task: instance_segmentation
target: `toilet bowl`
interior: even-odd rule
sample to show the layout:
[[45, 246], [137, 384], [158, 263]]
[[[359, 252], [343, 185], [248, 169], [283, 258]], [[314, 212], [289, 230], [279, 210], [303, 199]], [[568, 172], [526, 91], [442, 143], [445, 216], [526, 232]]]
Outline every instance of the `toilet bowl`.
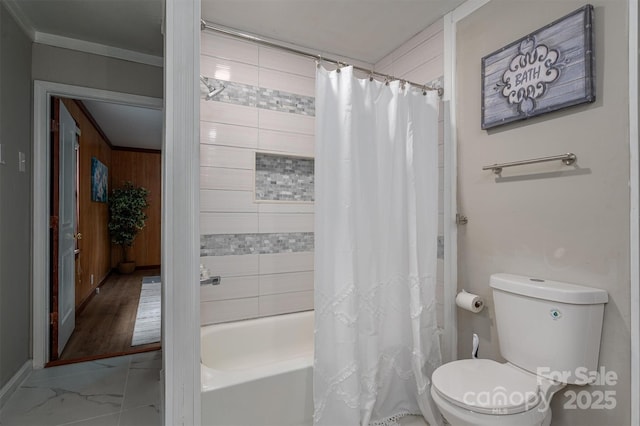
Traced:
[[578, 371], [597, 371], [604, 308], [609, 296], [604, 290], [571, 284], [509, 274], [493, 274], [490, 280], [493, 293], [496, 326], [501, 355], [508, 362], [502, 363], [487, 359], [470, 359], [451, 362], [438, 367], [432, 375], [431, 396], [446, 420], [453, 426], [549, 426], [552, 416], [550, 405], [553, 395], [567, 384], [583, 385], [588, 383]]
[[432, 379], [431, 396], [445, 418], [452, 426], [549, 426], [551, 418], [549, 403], [554, 393], [563, 388], [564, 384], [534, 375], [509, 363], [502, 364], [488, 359], [457, 360], [446, 364], [434, 372]]

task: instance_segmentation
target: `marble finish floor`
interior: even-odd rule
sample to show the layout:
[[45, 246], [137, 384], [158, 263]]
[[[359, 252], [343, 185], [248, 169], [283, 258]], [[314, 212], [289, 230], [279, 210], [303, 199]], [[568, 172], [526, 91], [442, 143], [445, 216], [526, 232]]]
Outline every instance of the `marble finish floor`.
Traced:
[[57, 426], [62, 425], [85, 426], [160, 426], [162, 422], [160, 402], [160, 371], [162, 364], [162, 355], [160, 351], [150, 352], [54, 367], [33, 371], [24, 383], [15, 392], [0, 411], [0, 426]]

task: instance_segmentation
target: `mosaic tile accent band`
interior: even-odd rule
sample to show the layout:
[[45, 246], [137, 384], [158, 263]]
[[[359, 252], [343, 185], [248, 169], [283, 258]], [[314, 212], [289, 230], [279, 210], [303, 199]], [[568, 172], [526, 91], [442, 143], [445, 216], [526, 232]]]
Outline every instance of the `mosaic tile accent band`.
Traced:
[[256, 154], [255, 175], [255, 199], [260, 200], [299, 201], [314, 201], [314, 159], [259, 153]]
[[200, 256], [221, 256], [236, 255], [259, 254], [268, 254], [294, 252], [305, 252], [314, 251], [314, 232], [296, 232], [294, 233], [261, 233], [239, 234], [223, 234], [201, 235], [201, 249]]
[[222, 102], [271, 110], [298, 114], [310, 116], [315, 116], [315, 98], [272, 89], [232, 82], [219, 80], [212, 78], [207, 79], [216, 87], [223, 85], [227, 87], [224, 90], [213, 98], [213, 100]]

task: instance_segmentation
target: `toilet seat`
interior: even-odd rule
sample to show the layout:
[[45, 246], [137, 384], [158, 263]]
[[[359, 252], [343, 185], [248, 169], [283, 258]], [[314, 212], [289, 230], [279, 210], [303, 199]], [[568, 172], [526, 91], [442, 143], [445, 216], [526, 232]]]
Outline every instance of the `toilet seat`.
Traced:
[[432, 377], [432, 389], [445, 400], [461, 408], [482, 414], [501, 415], [518, 414], [532, 409], [538, 405], [541, 399], [538, 376], [507, 363], [503, 364], [487, 359], [467, 359], [448, 363], [436, 369]]

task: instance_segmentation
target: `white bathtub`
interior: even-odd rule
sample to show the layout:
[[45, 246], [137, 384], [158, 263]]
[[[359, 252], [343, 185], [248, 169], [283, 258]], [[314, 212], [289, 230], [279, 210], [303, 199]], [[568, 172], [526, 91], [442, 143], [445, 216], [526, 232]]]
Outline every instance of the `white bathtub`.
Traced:
[[313, 404], [312, 385], [314, 313], [310, 311], [201, 327], [201, 371], [202, 425], [237, 426], [299, 426], [312, 424]]

